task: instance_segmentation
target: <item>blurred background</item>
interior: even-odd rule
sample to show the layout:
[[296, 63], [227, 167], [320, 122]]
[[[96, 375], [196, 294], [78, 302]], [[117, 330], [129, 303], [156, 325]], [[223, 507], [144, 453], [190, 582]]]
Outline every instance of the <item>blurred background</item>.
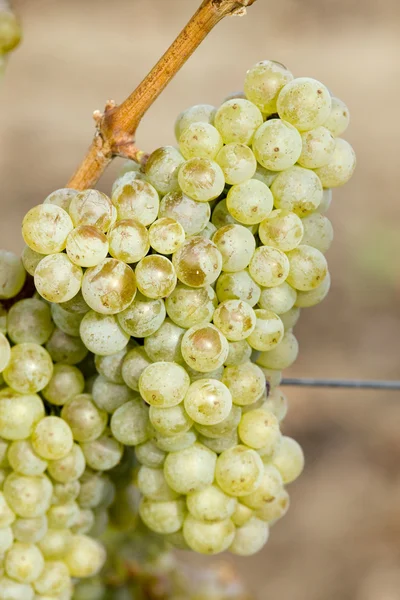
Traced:
[[[244, 18], [227, 19], [214, 31], [149, 112], [139, 130], [138, 145], [146, 151], [174, 142], [173, 125], [178, 112], [195, 103], [219, 104], [228, 93], [241, 88], [246, 69], [261, 59], [271, 58], [284, 63], [297, 75], [318, 78], [348, 104], [353, 119], [346, 136], [358, 153], [358, 170], [349, 185], [336, 191], [329, 214], [337, 237], [328, 255], [333, 281], [332, 293], [320, 306], [304, 310], [296, 330], [302, 353], [288, 376], [400, 379], [400, 319], [399, 304], [400, 214], [399, 189], [400, 5], [397, 0], [281, 0], [275, 3], [259, 0]], [[258, 600], [400, 600], [400, 393], [394, 392], [287, 389], [292, 406], [284, 430], [302, 443], [308, 460], [305, 474], [291, 487], [292, 505], [288, 515], [272, 530], [271, 540], [262, 554], [233, 562]], [[24, 23], [24, 44], [12, 55], [0, 93], [0, 168], [1, 188], [0, 247], [21, 250], [20, 221], [27, 210], [67, 182], [90, 142], [93, 133], [92, 112], [110, 98], [122, 101], [153, 65], [198, 5], [198, 0], [18, 0], [14, 3]], [[107, 193], [121, 164], [116, 160], [98, 186]], [[206, 559], [184, 557], [200, 566]]]

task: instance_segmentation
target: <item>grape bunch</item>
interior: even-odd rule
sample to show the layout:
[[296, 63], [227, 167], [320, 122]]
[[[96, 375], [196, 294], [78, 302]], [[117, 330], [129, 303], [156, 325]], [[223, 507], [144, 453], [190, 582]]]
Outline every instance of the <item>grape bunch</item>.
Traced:
[[[299, 443], [282, 433], [281, 426], [288, 409], [286, 397], [279, 388], [282, 373], [298, 356], [298, 343], [293, 331], [301, 309], [319, 304], [329, 292], [330, 278], [325, 255], [333, 239], [332, 225], [326, 216], [334, 188], [348, 182], [355, 168], [355, 152], [341, 136], [349, 124], [349, 109], [320, 82], [310, 78], [295, 78], [282, 64], [263, 60], [246, 73], [244, 92], [232, 95], [218, 108], [201, 104], [184, 111], [176, 121], [177, 147], [159, 147], [142, 166], [129, 162], [113, 185], [111, 198], [97, 190], [58, 189], [26, 214], [21, 228], [25, 244], [21, 260], [5, 250], [0, 254], [0, 373], [0, 556], [2, 572], [0, 599], [71, 598], [74, 582], [98, 574], [106, 558], [101, 539], [112, 512], [118, 521], [118, 511], [134, 521], [134, 513], [124, 511], [123, 494], [134, 486], [141, 496], [138, 510], [143, 523], [173, 546], [211, 555], [227, 550], [242, 557], [256, 553], [267, 543], [270, 527], [288, 511], [289, 496], [285, 486], [299, 477], [305, 462]], [[114, 474], [126, 463], [130, 473], [125, 487], [116, 484]]]
[[19, 44], [21, 40], [21, 27], [18, 19], [8, 6], [7, 0], [0, 0], [0, 76], [1, 78], [6, 65], [8, 54], [14, 50]]

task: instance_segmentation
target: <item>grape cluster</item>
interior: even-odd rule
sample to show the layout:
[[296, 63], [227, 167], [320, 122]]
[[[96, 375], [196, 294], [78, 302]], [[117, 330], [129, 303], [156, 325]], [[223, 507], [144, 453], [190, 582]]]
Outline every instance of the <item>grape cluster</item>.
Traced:
[[1, 77], [5, 68], [8, 54], [16, 48], [20, 42], [21, 38], [21, 29], [20, 24], [15, 14], [7, 6], [7, 2], [0, 2], [0, 77]]
[[[347, 183], [356, 165], [352, 147], [339, 136], [348, 128], [349, 110], [318, 81], [294, 76], [281, 64], [265, 60], [248, 71], [243, 92], [230, 97], [218, 108], [200, 104], [181, 113], [176, 124], [177, 147], [162, 147], [151, 154], [144, 168], [129, 162], [113, 186], [111, 198], [96, 190], [58, 189], [26, 214], [21, 229], [26, 244], [21, 261], [7, 251], [0, 254], [0, 297], [6, 300], [0, 314], [0, 441], [0, 551], [4, 574], [0, 583], [18, 598], [71, 597], [71, 579], [90, 577], [99, 571], [106, 557], [97, 538], [104, 530], [115, 495], [112, 473], [134, 447], [137, 464], [130, 475], [141, 494], [139, 513], [144, 524], [174, 546], [212, 555], [226, 550], [248, 556], [260, 550], [268, 540], [270, 526], [285, 514], [290, 504], [285, 486], [298, 477], [305, 461], [299, 443], [280, 432], [288, 402], [279, 387], [281, 372], [297, 358], [298, 343], [292, 331], [303, 308], [320, 303], [329, 291], [330, 278], [324, 254], [333, 240], [332, 224], [324, 214], [331, 203], [331, 188]], [[10, 302], [24, 287], [26, 272], [34, 278], [34, 296]]]

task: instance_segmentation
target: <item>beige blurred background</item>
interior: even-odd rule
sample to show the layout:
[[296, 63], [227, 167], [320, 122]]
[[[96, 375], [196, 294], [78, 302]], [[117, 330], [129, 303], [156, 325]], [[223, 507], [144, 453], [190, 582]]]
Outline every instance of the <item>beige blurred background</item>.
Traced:
[[[245, 18], [226, 19], [208, 39], [150, 111], [139, 129], [138, 143], [145, 151], [173, 142], [173, 122], [179, 111], [194, 103], [219, 103], [229, 92], [240, 89], [246, 69], [259, 60], [270, 57], [286, 64], [296, 75], [317, 77], [349, 105], [353, 120], [346, 136], [357, 150], [359, 165], [351, 184], [336, 192], [330, 214], [337, 238], [328, 255], [334, 286], [328, 299], [316, 308], [304, 310], [297, 331], [302, 352], [290, 374], [296, 376], [400, 379], [400, 235], [399, 179], [400, 133], [400, 5], [398, 0], [281, 0], [277, 2], [258, 0]], [[267, 549], [254, 558], [234, 561], [258, 600], [400, 600], [400, 393], [287, 389], [292, 404], [285, 431], [298, 438], [306, 450], [307, 468], [302, 478], [292, 486], [292, 507], [287, 517], [274, 528]], [[24, 22], [25, 42], [11, 59], [0, 93], [1, 246], [18, 251], [23, 246], [18, 227], [25, 212], [53, 190], [63, 186], [84, 154], [93, 132], [91, 113], [111, 97], [120, 102], [148, 71], [199, 3], [195, 0], [17, 0], [16, 5]], [[102, 190], [108, 191], [119, 165], [113, 164], [100, 183]]]

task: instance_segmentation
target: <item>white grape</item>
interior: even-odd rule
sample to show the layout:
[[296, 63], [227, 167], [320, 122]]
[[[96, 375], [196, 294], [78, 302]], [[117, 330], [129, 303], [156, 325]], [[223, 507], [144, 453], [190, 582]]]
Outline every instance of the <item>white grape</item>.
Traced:
[[280, 171], [288, 168], [296, 163], [301, 154], [302, 148], [302, 142], [300, 134], [295, 127], [286, 121], [277, 119], [271, 119], [262, 124], [258, 129], [255, 134], [253, 142], [253, 151], [258, 162], [264, 167], [272, 171]]
[[330, 114], [331, 110], [331, 97], [327, 88], [321, 83], [314, 79], [304, 77], [295, 79], [285, 85], [280, 92], [277, 101], [277, 111], [280, 117], [295, 126], [298, 130], [303, 131], [314, 129], [324, 123]]
[[284, 85], [292, 80], [293, 76], [287, 68], [280, 63], [269, 60], [259, 62], [247, 71], [244, 85], [244, 89], [247, 97], [250, 101], [257, 105], [262, 112], [268, 115], [276, 112], [276, 100], [280, 91]]
[[250, 144], [253, 138], [255, 132], [263, 122], [263, 118], [260, 110], [251, 101], [244, 99], [236, 98], [226, 101], [218, 110], [214, 119], [214, 125], [219, 131], [225, 144], [233, 143]]
[[25, 243], [33, 250], [41, 254], [54, 254], [65, 250], [67, 237], [73, 228], [73, 223], [69, 215], [64, 209], [56, 205], [50, 204], [42, 204], [34, 207], [25, 215], [22, 225], [22, 233]]

